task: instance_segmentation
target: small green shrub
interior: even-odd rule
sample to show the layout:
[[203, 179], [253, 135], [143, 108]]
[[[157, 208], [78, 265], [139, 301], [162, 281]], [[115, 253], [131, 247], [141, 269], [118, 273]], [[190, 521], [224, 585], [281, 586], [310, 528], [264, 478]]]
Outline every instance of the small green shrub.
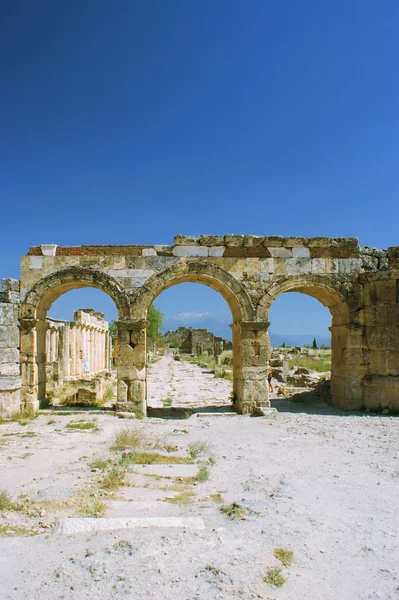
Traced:
[[201, 482], [203, 482], [209, 479], [209, 472], [206, 466], [205, 465], [201, 465], [196, 476], [196, 479]]
[[245, 516], [246, 512], [245, 508], [244, 508], [237, 503], [232, 503], [232, 504], [220, 508], [220, 511], [225, 514], [228, 518], [232, 520], [241, 519]]
[[282, 587], [287, 579], [283, 576], [282, 569], [280, 568], [271, 568], [269, 569], [268, 569], [264, 578], [264, 581], [276, 587]]
[[286, 567], [291, 565], [294, 559], [294, 554], [292, 551], [279, 547], [281, 548], [275, 548], [273, 551], [274, 556]]
[[9, 493], [5, 490], [1, 490], [0, 493], [0, 512], [3, 511], [10, 510], [8, 511], [14, 510], [16, 509], [16, 505]]
[[103, 471], [107, 469], [109, 464], [110, 463], [105, 460], [100, 458], [98, 458], [90, 465], [92, 469], [97, 469]]
[[110, 472], [106, 474], [100, 483], [101, 488], [109, 491], [113, 491], [119, 488], [123, 484], [125, 475], [125, 471], [117, 467], [113, 467]]
[[191, 458], [194, 459], [198, 458], [201, 454], [203, 454], [208, 451], [210, 445], [206, 442], [195, 441], [195, 442], [190, 443], [188, 447], [188, 451], [190, 455]]

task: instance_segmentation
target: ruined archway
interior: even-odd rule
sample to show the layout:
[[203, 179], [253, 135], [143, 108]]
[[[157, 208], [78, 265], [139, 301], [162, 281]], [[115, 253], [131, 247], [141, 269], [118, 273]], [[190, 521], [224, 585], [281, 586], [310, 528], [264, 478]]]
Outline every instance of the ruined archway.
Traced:
[[[242, 395], [242, 351], [241, 338], [238, 332], [243, 323], [252, 322], [253, 318], [253, 307], [250, 297], [241, 284], [231, 274], [214, 264], [191, 261], [177, 264], [157, 274], [147, 280], [145, 284], [132, 299], [132, 316], [138, 324], [147, 322], [148, 310], [155, 299], [165, 290], [181, 283], [197, 283], [206, 285], [222, 295], [231, 310], [233, 322], [233, 392], [239, 400]], [[143, 399], [141, 410], [145, 413], [146, 381], [145, 365], [146, 361], [146, 348], [145, 327], [138, 325], [137, 331], [134, 335], [135, 347], [130, 351], [125, 341], [125, 349], [121, 351], [132, 355], [134, 364], [139, 364], [141, 383], [136, 382], [135, 391], [141, 386], [141, 395]]]
[[92, 269], [77, 267], [67, 267], [39, 280], [28, 292], [20, 305], [21, 355], [22, 398], [25, 404], [36, 409], [45, 396], [46, 380], [45, 366], [46, 360], [45, 340], [46, 332], [46, 315], [53, 302], [63, 294], [73, 289], [88, 287], [98, 288], [111, 297], [117, 308], [120, 320], [126, 319], [129, 315], [129, 303], [127, 295], [121, 286], [111, 277], [103, 272]]
[[353, 369], [353, 342], [351, 338], [351, 330], [354, 326], [350, 320], [350, 307], [345, 291], [338, 286], [330, 279], [319, 277], [302, 275], [281, 280], [272, 285], [261, 299], [257, 308], [258, 318], [268, 319], [270, 308], [275, 299], [285, 292], [298, 292], [311, 296], [317, 300], [330, 311], [332, 319], [331, 332], [331, 402], [338, 407], [347, 407], [351, 403], [355, 403], [361, 395], [360, 383], [361, 379]]

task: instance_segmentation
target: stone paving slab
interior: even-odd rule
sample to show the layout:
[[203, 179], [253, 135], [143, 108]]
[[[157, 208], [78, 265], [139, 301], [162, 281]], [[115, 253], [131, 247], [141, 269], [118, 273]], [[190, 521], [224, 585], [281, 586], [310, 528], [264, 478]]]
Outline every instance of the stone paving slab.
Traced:
[[196, 517], [144, 517], [139, 518], [76, 518], [58, 519], [53, 530], [53, 535], [71, 535], [81, 533], [87, 533], [101, 531], [107, 531], [125, 529], [158, 528], [175, 528], [201, 530], [205, 530], [205, 525], [203, 519]]
[[138, 464], [134, 465], [134, 472], [149, 475], [157, 475], [161, 477], [170, 477], [174, 478], [183, 477], [191, 477], [196, 475], [199, 468], [197, 464], [152, 464], [148, 465], [144, 464], [143, 465]]

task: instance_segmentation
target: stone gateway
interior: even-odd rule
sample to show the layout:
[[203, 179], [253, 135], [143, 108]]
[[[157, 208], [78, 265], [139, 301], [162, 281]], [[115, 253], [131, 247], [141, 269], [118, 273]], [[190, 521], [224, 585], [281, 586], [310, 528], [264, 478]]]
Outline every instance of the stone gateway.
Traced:
[[315, 297], [331, 311], [332, 359], [331, 394], [333, 405], [343, 408], [399, 411], [399, 246], [385, 250], [361, 246], [355, 238], [337, 238], [263, 237], [230, 234], [223, 236], [204, 235], [197, 238], [178, 235], [171, 246], [97, 246], [63, 247], [52, 245], [33, 246], [21, 260], [20, 281], [5, 279], [0, 294], [0, 409], [6, 413], [19, 408], [21, 404], [37, 409], [45, 394], [47, 310], [58, 297], [71, 289], [90, 286], [104, 290], [114, 301], [118, 311], [118, 402], [126, 408], [146, 414], [146, 342], [147, 312], [154, 299], [167, 288], [183, 282], [202, 283], [219, 292], [227, 302], [232, 312], [234, 392], [236, 410], [245, 414], [259, 413], [270, 405], [267, 386], [267, 369], [269, 357], [268, 315], [271, 304], [280, 294], [291, 291], [301, 292]]

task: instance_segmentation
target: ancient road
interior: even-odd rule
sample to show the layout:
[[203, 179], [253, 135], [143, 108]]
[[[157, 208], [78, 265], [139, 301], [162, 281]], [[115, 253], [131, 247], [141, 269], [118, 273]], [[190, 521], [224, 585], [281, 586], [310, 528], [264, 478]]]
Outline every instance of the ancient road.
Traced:
[[164, 356], [157, 362], [150, 364], [148, 376], [148, 405], [152, 407], [163, 407], [165, 400], [170, 399], [172, 403], [168, 402], [165, 404], [177, 407], [192, 408], [231, 405], [230, 395], [232, 391], [232, 382], [221, 378], [217, 378], [208, 370], [186, 361], [182, 362], [174, 360], [171, 356]]

